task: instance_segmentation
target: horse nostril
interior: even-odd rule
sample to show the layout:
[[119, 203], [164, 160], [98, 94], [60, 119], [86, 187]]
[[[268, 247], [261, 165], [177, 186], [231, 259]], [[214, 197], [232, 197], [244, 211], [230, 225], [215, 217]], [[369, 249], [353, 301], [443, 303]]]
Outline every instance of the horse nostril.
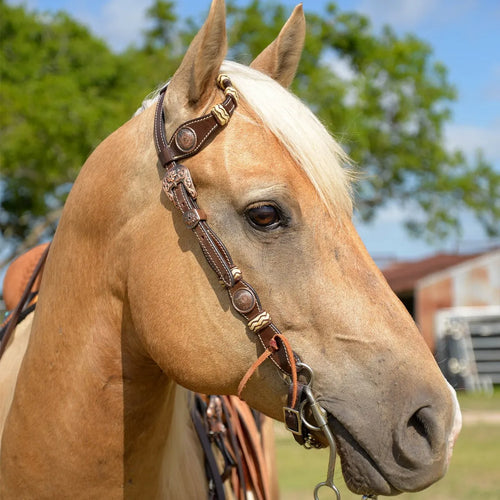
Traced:
[[431, 430], [429, 426], [429, 414], [430, 408], [424, 407], [416, 411], [409, 419], [407, 424], [408, 432], [413, 432], [418, 435], [427, 440], [428, 445], [432, 447], [432, 443], [430, 433]]
[[439, 429], [433, 409], [429, 406], [425, 406], [420, 408], [411, 415], [409, 419], [403, 420], [402, 425], [394, 437], [393, 450], [394, 457], [397, 463], [404, 467], [409, 469], [425, 467], [433, 463], [435, 458], [436, 450], [436, 446], [439, 447]]

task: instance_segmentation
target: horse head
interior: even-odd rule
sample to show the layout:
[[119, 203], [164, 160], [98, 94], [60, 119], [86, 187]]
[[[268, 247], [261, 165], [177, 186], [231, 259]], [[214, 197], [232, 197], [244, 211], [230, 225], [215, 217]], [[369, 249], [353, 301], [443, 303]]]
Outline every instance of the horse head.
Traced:
[[[421, 489], [440, 478], [446, 470], [457, 429], [457, 403], [409, 314], [392, 291], [368, 254], [353, 225], [349, 174], [344, 153], [306, 106], [286, 90], [294, 77], [304, 39], [305, 21], [299, 5], [275, 41], [248, 68], [223, 61], [226, 51], [224, 2], [214, 1], [206, 23], [193, 41], [166, 92], [164, 108], [167, 137], [183, 122], [203, 114], [222, 98], [215, 82], [220, 72], [228, 74], [241, 99], [228, 125], [204, 150], [183, 162], [192, 173], [200, 203], [212, 227], [226, 244], [242, 273], [258, 292], [261, 301], [302, 361], [314, 370], [314, 390], [322, 407], [328, 411], [328, 422], [335, 435], [348, 486], [359, 493], [390, 494]], [[150, 188], [146, 222], [142, 221], [131, 251], [128, 281], [128, 295], [133, 325], [144, 349], [169, 376], [187, 388], [208, 393], [236, 393], [240, 381], [262, 351], [260, 342], [230, 306], [230, 301], [196, 243], [167, 198]], [[288, 391], [284, 377], [269, 360], [256, 368], [241, 394], [252, 407], [281, 420]], [[151, 123], [151, 110], [136, 119]], [[150, 172], [156, 171], [148, 154]]]

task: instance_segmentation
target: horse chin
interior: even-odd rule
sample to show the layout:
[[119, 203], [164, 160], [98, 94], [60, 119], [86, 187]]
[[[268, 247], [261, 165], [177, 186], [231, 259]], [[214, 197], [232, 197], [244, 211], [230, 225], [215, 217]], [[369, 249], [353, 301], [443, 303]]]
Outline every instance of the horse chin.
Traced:
[[[402, 492], [396, 488], [386, 479], [378, 466], [368, 453], [356, 440], [346, 428], [338, 419], [328, 412], [328, 424], [334, 435], [338, 454], [341, 461], [342, 471], [347, 487], [354, 493], [362, 495], [381, 495], [388, 496], [397, 495]], [[326, 444], [322, 435], [317, 437], [321, 444]]]

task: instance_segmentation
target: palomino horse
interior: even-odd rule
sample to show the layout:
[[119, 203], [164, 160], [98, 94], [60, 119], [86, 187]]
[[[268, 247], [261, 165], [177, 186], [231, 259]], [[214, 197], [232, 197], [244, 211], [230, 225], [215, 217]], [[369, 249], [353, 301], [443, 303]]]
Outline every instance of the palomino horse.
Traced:
[[[357, 493], [390, 495], [424, 488], [444, 475], [459, 426], [459, 409], [449, 388], [408, 313], [390, 289], [361, 242], [351, 222], [352, 207], [342, 151], [310, 111], [285, 89], [294, 77], [303, 42], [305, 22], [298, 6], [276, 40], [248, 68], [226, 62], [225, 11], [223, 0], [214, 0], [207, 20], [192, 43], [162, 98], [159, 112], [149, 106], [105, 140], [88, 159], [70, 193], [46, 262], [30, 338], [18, 373], [13, 362], [10, 374], [1, 373], [3, 384], [11, 383], [1, 444], [0, 489], [2, 498], [206, 498], [207, 490], [203, 460], [189, 417], [186, 389], [213, 394], [240, 394], [251, 406], [276, 419], [293, 416], [301, 377], [314, 375], [310, 393], [334, 435], [348, 487]], [[163, 111], [167, 138], [186, 120], [196, 119], [175, 136], [177, 150], [188, 151], [197, 143], [197, 119], [224, 98], [215, 82], [221, 70], [227, 77], [219, 79], [231, 121], [216, 119], [220, 132], [182, 162], [191, 170], [201, 208], [190, 208], [192, 218], [182, 217], [162, 190], [163, 164], [169, 176], [177, 167], [166, 146], [153, 131]], [[210, 244], [214, 241], [204, 217], [228, 247], [246, 279], [259, 291], [260, 302], [233, 267], [225, 275], [227, 256], [221, 246], [203, 251], [187, 227], [204, 232]], [[255, 309], [266, 328], [277, 332], [265, 340], [260, 327], [249, 329], [233, 305], [252, 322]], [[187, 177], [166, 185], [168, 193], [193, 188]], [[308, 437], [327, 445], [327, 429]], [[212, 251], [220, 257], [223, 270], [215, 274]], [[261, 303], [272, 316], [273, 323], [263, 317]], [[19, 326], [30, 333], [29, 319]]]

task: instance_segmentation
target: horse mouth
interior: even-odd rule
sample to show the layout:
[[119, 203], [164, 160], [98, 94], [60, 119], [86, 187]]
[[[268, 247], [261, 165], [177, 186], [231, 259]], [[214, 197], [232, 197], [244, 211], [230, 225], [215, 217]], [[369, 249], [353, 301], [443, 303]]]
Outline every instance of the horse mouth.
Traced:
[[357, 440], [353, 436], [345, 426], [332, 414], [328, 411], [328, 424], [334, 435], [338, 453], [340, 457], [343, 477], [348, 488], [354, 493], [362, 495], [379, 495], [390, 496], [400, 494], [402, 491], [394, 487], [384, 475], [375, 460]]

